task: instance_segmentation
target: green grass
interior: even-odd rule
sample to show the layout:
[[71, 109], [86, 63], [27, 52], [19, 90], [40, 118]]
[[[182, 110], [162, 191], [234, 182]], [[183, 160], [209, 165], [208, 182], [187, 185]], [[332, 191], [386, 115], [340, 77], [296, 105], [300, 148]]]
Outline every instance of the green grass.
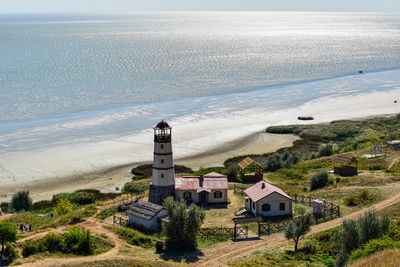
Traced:
[[118, 227], [115, 231], [118, 236], [123, 239], [128, 243], [132, 245], [139, 246], [145, 248], [147, 248], [154, 247], [155, 243], [157, 240], [157, 238], [153, 236], [144, 234], [136, 230], [130, 228], [124, 227]]
[[221, 242], [224, 242], [232, 239], [231, 237], [223, 236], [219, 237], [215, 237], [203, 238], [197, 238], [198, 249], [200, 250], [208, 248], [212, 246]]
[[102, 220], [103, 220], [117, 213], [118, 211], [118, 207], [112, 207], [105, 209], [100, 212], [96, 217], [97, 219]]

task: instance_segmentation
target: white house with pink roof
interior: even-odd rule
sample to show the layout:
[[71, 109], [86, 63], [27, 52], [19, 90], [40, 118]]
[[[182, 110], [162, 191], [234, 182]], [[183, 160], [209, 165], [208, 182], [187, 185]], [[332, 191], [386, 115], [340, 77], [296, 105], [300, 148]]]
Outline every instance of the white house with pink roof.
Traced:
[[286, 194], [283, 190], [268, 183], [264, 181], [261, 181], [244, 190], [245, 195], [245, 206], [246, 210], [257, 216], [277, 216], [292, 215], [292, 198]]
[[177, 200], [183, 199], [188, 201], [202, 204], [215, 203], [226, 203], [228, 200], [228, 181], [227, 176], [214, 172], [212, 172], [207, 174], [198, 176], [175, 176], [175, 195]]

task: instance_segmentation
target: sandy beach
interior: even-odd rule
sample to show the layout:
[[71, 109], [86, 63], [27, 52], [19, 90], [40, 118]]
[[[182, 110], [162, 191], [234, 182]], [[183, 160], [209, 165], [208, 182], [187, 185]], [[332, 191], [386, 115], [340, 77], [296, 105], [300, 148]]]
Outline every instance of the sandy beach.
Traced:
[[[55, 194], [63, 192], [70, 192], [80, 189], [98, 189], [108, 192], [117, 192], [116, 187], [121, 188], [126, 182], [131, 180], [131, 169], [135, 166], [149, 162], [131, 162], [133, 163], [113, 167], [95, 172], [82, 173], [63, 177], [61, 176], [41, 179], [35, 182], [17, 183], [0, 186], [0, 202], [9, 201], [14, 193], [21, 190], [29, 190], [30, 194], [35, 201], [49, 199]], [[175, 159], [175, 164], [184, 165], [196, 169], [200, 167], [221, 166], [226, 159], [236, 156], [253, 153], [258, 154], [272, 152], [284, 147], [290, 147], [294, 141], [300, 139], [296, 136], [292, 135], [278, 135], [259, 132], [234, 140], [230, 141], [211, 150], [187, 157]]]

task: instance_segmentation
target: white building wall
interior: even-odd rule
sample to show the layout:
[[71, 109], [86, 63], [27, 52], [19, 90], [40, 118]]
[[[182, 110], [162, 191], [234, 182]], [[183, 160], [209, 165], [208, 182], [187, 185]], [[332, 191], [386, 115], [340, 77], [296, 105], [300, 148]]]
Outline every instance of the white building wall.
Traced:
[[[209, 194], [208, 201], [210, 203], [226, 203], [227, 201], [227, 189], [214, 189], [216, 190], [211, 190], [211, 193]], [[222, 197], [220, 198], [216, 198], [215, 199], [214, 194], [217, 190], [218, 191], [222, 192]]]
[[130, 215], [129, 216], [129, 222], [135, 224], [139, 225], [145, 228], [152, 229], [156, 230], [159, 229], [159, 225], [158, 220], [163, 218], [166, 217], [166, 212], [164, 211], [162, 211], [159, 213], [150, 220], [148, 220], [138, 217]]
[[198, 202], [199, 200], [197, 192], [194, 190], [189, 190], [185, 191], [179, 190], [175, 190], [176, 199], [179, 200], [184, 199], [184, 194], [185, 192], [189, 192], [191, 193], [192, 201], [194, 202]]
[[[272, 216], [291, 215], [292, 213], [292, 201], [286, 197], [274, 192], [266, 197], [256, 202], [256, 208], [254, 212], [254, 213], [258, 215], [265, 216]], [[266, 212], [267, 211], [262, 211], [262, 205], [264, 204], [269, 204], [271, 207], [270, 211]], [[280, 203], [285, 203], [285, 210], [280, 211]]]

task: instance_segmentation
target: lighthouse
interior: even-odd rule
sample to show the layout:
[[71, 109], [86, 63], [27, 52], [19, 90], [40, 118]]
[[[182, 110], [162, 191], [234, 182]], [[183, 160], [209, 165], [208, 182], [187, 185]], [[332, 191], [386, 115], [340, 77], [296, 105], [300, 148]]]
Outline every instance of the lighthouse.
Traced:
[[171, 138], [171, 128], [168, 123], [163, 120], [154, 127], [154, 151], [152, 171], [152, 183], [150, 184], [149, 197], [149, 202], [161, 205], [164, 199], [170, 196], [175, 197], [175, 176], [173, 158]]

